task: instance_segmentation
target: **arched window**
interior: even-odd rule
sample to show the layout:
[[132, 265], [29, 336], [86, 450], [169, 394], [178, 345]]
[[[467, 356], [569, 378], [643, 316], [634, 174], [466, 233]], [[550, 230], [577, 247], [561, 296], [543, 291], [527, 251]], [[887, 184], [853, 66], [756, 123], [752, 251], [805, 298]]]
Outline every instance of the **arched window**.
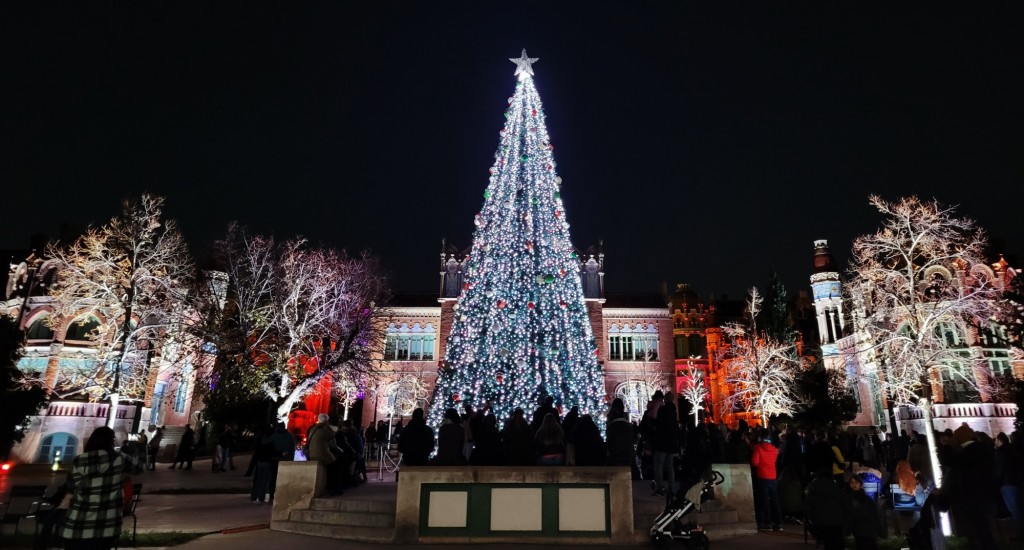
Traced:
[[60, 432], [48, 435], [43, 438], [37, 458], [37, 462], [42, 463], [53, 463], [59, 451], [61, 462], [70, 462], [75, 455], [77, 448], [77, 439], [72, 434]]
[[45, 314], [39, 316], [30, 324], [26, 333], [26, 337], [30, 342], [39, 341], [44, 341], [48, 342], [53, 340], [54, 333], [49, 324], [50, 316]]
[[98, 330], [100, 326], [100, 322], [95, 316], [90, 316], [77, 319], [70, 324], [65, 335], [65, 342], [91, 342], [96, 339]]
[[649, 382], [641, 380], [631, 379], [620, 384], [615, 388], [614, 397], [622, 399], [625, 405], [626, 412], [629, 414], [630, 420], [634, 420], [639, 421], [642, 417], [647, 405], [655, 391], [660, 388]]
[[378, 411], [384, 415], [410, 416], [415, 408], [426, 408], [427, 393], [425, 384], [419, 377], [412, 375], [406, 375], [399, 380], [386, 385], [379, 397]]

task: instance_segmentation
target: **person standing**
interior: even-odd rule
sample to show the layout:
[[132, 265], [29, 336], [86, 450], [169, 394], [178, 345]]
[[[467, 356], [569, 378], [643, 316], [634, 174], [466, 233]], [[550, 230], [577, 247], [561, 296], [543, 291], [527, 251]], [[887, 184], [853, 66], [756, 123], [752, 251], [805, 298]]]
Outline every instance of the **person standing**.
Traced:
[[180, 440], [175, 459], [169, 469], [173, 469], [180, 464], [182, 470], [191, 470], [195, 448], [195, 443], [194, 432], [190, 425], [186, 425], [185, 430]]
[[273, 448], [273, 459], [271, 463], [271, 473], [269, 485], [269, 499], [272, 503], [276, 490], [276, 484], [280, 462], [293, 460], [296, 448], [296, 444], [294, 436], [286, 430], [286, 425], [282, 422], [278, 422], [275, 426], [274, 433], [267, 438], [264, 438], [263, 442], [271, 444]]
[[447, 466], [460, 466], [469, 463], [464, 453], [468, 437], [462, 426], [462, 421], [455, 408], [447, 408], [444, 414], [444, 419], [438, 431], [438, 448], [437, 453], [431, 464]]
[[750, 463], [753, 469], [754, 485], [758, 501], [758, 505], [755, 510], [759, 530], [769, 530], [769, 524], [772, 531], [781, 531], [782, 511], [778, 493], [776, 464], [778, 457], [778, 449], [771, 443], [770, 436], [767, 430], [761, 429], [758, 441], [753, 447]]
[[554, 415], [556, 423], [560, 423], [560, 418], [557, 410], [554, 406], [554, 398], [550, 395], [545, 397], [542, 405], [535, 410], [530, 425], [531, 429], [535, 434], [540, 428], [547, 416], [549, 414]]
[[318, 462], [325, 467], [327, 475], [326, 489], [328, 496], [341, 494], [340, 485], [340, 471], [335, 466], [337, 459], [334, 449], [336, 444], [334, 427], [329, 424], [329, 415], [320, 413], [317, 422], [309, 430], [307, 434], [308, 460]]
[[663, 496], [667, 493], [671, 495], [676, 492], [675, 479], [674, 457], [679, 453], [680, 443], [677, 409], [674, 403], [674, 395], [667, 391], [664, 395], [664, 403], [656, 408], [656, 414], [654, 422], [653, 463], [656, 488], [654, 492], [654, 496]]
[[113, 547], [120, 532], [124, 505], [124, 479], [125, 469], [123, 457], [114, 450], [115, 436], [112, 429], [104, 426], [95, 429], [87, 441], [83, 453], [74, 458], [65, 488], [71, 495], [70, 505], [60, 532], [67, 550], [108, 549]]
[[825, 550], [843, 550], [844, 546], [843, 535], [843, 527], [849, 515], [851, 506], [849, 497], [835, 481], [832, 471], [831, 465], [826, 465], [818, 470], [806, 489], [805, 516], [808, 523], [808, 529], [816, 539], [823, 544]]
[[878, 550], [878, 536], [882, 531], [875, 502], [865, 493], [863, 479], [861, 474], [852, 476], [849, 481], [849, 487], [851, 498], [851, 510], [849, 518], [849, 532], [853, 536], [856, 550]]
[[635, 437], [634, 430], [625, 411], [622, 399], [616, 398], [613, 402], [608, 414], [607, 423], [607, 434], [608, 466], [630, 466], [632, 470], [636, 470], [636, 452], [634, 447]]
[[235, 435], [231, 425], [226, 425], [220, 437], [219, 442], [221, 453], [219, 472], [224, 472], [228, 469], [235, 470], [232, 461], [232, 451], [235, 441]]
[[575, 448], [575, 466], [605, 466], [607, 461], [607, 447], [596, 424], [590, 415], [583, 414], [580, 419], [574, 431], [573, 444]]
[[555, 415], [548, 414], [543, 421], [535, 436], [535, 444], [538, 456], [537, 465], [544, 466], [560, 466], [565, 464], [566, 449], [564, 433]]
[[516, 408], [502, 430], [501, 437], [506, 464], [513, 466], [531, 466], [537, 464], [533, 446], [534, 433], [525, 419], [525, 414], [522, 408]]
[[142, 473], [147, 468], [149, 463], [148, 452], [148, 438], [144, 430], [140, 429], [136, 441], [136, 445], [139, 455], [132, 473]]
[[274, 459], [275, 449], [272, 441], [273, 431], [268, 425], [266, 430], [256, 441], [251, 462], [255, 463], [252, 478], [251, 502], [255, 504], [263, 504], [270, 490], [272, 463]]
[[435, 437], [434, 432], [425, 422], [423, 409], [416, 408], [409, 423], [402, 432], [399, 438], [398, 449], [402, 456], [402, 463], [411, 466], [423, 466], [428, 464], [430, 454], [433, 450], [435, 445]]
[[156, 458], [159, 451], [163, 436], [163, 427], [159, 427], [151, 426], [150, 428], [154, 435], [149, 439], [148, 446], [148, 469], [151, 471], [155, 471], [156, 462]]
[[995, 473], [1001, 495], [1014, 524], [1015, 537], [1019, 540], [1024, 540], [1024, 519], [1021, 512], [1021, 488], [1024, 469], [1024, 464], [1016, 443], [1012, 444], [1005, 433], [1000, 432], [995, 439]]

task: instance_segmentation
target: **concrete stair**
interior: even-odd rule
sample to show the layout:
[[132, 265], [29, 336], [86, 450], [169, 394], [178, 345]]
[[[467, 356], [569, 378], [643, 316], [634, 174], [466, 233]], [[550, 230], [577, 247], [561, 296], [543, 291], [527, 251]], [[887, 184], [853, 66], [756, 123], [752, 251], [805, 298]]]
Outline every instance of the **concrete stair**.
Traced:
[[361, 542], [376, 543], [387, 543], [393, 539], [394, 531], [395, 501], [362, 499], [345, 496], [313, 499], [308, 510], [292, 510], [287, 521], [275, 521], [271, 527], [282, 531]]
[[[736, 511], [723, 506], [721, 502], [714, 500], [710, 500], [703, 503], [700, 512], [692, 512], [683, 519], [688, 522], [694, 522], [705, 528], [710, 538], [719, 539], [748, 534], [756, 533], [756, 526], [750, 523], [740, 522]], [[634, 498], [634, 534], [636, 543], [646, 543], [650, 541], [649, 530], [653, 524], [656, 517], [664, 511], [665, 505], [664, 497], [658, 498]]]

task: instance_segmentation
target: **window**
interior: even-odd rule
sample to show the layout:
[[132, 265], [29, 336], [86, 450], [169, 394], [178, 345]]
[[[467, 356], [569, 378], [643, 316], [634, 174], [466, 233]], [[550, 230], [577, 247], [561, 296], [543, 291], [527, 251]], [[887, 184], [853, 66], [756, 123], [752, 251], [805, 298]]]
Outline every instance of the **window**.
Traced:
[[65, 341], [84, 342], [94, 341], [97, 336], [100, 325], [99, 320], [95, 317], [89, 317], [81, 318], [74, 321], [70, 324], [65, 336]]
[[190, 378], [192, 373], [192, 365], [186, 365], [182, 370], [181, 377], [179, 381], [175, 397], [174, 408], [174, 413], [183, 413], [187, 402]]
[[421, 379], [414, 375], [405, 375], [400, 379], [385, 386], [379, 402], [378, 411], [385, 415], [410, 416], [416, 408], [426, 408], [428, 395], [425, 385]]
[[939, 322], [935, 328], [936, 334], [939, 338], [943, 340], [948, 347], [962, 347], [963, 340], [960, 335], [954, 324], [950, 322]]
[[403, 324], [399, 327], [393, 324], [388, 327], [384, 351], [384, 360], [411, 361], [429, 361], [434, 359], [435, 336], [433, 326], [429, 323], [422, 327], [419, 323], [414, 323], [411, 327], [407, 324]]
[[49, 315], [44, 314], [35, 319], [28, 328], [26, 335], [27, 340], [32, 341], [53, 341], [54, 333], [49, 324]]
[[165, 394], [167, 382], [157, 382], [155, 385], [154, 390], [150, 420], [150, 424], [160, 424], [160, 415], [162, 411], [163, 401]]
[[652, 383], [634, 379], [623, 382], [615, 389], [614, 397], [622, 399], [631, 420], [640, 420], [654, 392], [659, 389]]
[[1007, 377], [1012, 375], [1012, 368], [1010, 363], [1009, 352], [1005, 350], [984, 350], [984, 357], [993, 375], [999, 377]]
[[616, 361], [658, 361], [658, 339], [657, 328], [653, 323], [647, 324], [638, 323], [634, 325], [625, 324], [621, 326], [613, 324], [609, 329], [609, 360]]
[[953, 361], [938, 370], [943, 392], [943, 402], [947, 403], [968, 402], [977, 401], [978, 394], [970, 368], [970, 356], [964, 352], [962, 361]]
[[37, 458], [37, 462], [42, 463], [53, 463], [59, 451], [60, 459], [62, 463], [70, 462], [75, 455], [77, 448], [77, 440], [72, 434], [60, 432], [51, 434], [43, 438]]

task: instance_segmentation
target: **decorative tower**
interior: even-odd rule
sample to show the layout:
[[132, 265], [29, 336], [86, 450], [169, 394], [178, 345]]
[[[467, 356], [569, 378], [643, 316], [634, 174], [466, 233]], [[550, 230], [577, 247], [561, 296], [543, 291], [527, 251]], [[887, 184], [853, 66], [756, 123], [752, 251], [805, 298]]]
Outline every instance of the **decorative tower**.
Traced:
[[810, 278], [813, 295], [813, 301], [816, 312], [820, 344], [833, 344], [843, 336], [843, 308], [841, 288], [841, 284], [833, 256], [830, 251], [826, 240], [817, 240], [813, 242], [815, 248], [813, 264], [813, 273]]

